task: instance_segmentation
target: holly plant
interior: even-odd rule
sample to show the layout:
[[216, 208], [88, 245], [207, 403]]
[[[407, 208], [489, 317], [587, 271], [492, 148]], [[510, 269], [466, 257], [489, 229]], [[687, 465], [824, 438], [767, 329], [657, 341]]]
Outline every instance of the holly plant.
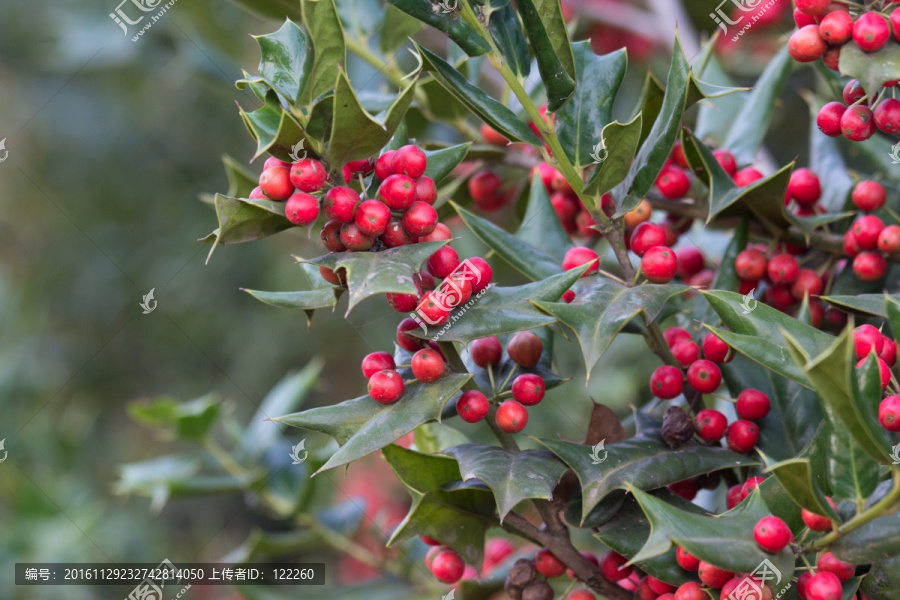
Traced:
[[[401, 583], [384, 597], [649, 600], [900, 599], [900, 392], [895, 370], [900, 329], [899, 101], [900, 13], [890, 1], [796, 0], [794, 32], [782, 40], [754, 85], [738, 87], [717, 56], [722, 40], [715, 35], [688, 57], [676, 32], [667, 73], [636, 73], [624, 48], [597, 55], [590, 41], [574, 41], [559, 1], [389, 0], [304, 0], [287, 8], [263, 2], [267, 13], [288, 17], [278, 31], [256, 37], [262, 60], [236, 84], [259, 101], [239, 114], [256, 144], [252, 171], [227, 158], [230, 190], [212, 198], [219, 227], [202, 241], [216, 247], [258, 240], [293, 228], [320, 240], [319, 253], [294, 257], [312, 285], [301, 291], [246, 290], [266, 305], [305, 311], [314, 344], [329, 344], [315, 329], [346, 298], [346, 315], [365, 302], [396, 324], [396, 336], [365, 357], [349, 357], [359, 396], [293, 412], [319, 364], [281, 383], [258, 417], [334, 439], [333, 447], [313, 449], [302, 476], [261, 484], [279, 465], [265, 461], [271, 441], [252, 439], [254, 428], [229, 427], [233, 449], [209, 441], [218, 403], [207, 398], [183, 405], [169, 399], [135, 409], [138, 419], [202, 440], [201, 458], [166, 463], [193, 483], [151, 485], [133, 465], [122, 485], [161, 499], [180, 491], [264, 490], [255, 506], [299, 531], [292, 545], [258, 537], [232, 560], [299, 552], [311, 535]], [[374, 561], [331, 520], [336, 509], [315, 512], [307, 486], [378, 452], [411, 496], [407, 513], [386, 532], [388, 550]], [[591, 381], [592, 399], [580, 379], [597, 373], [625, 341], [638, 342], [653, 371], [630, 411]], [[535, 423], [562, 410], [582, 434], [530, 435]], [[809, 138], [766, 145], [771, 123], [800, 120]], [[584, 366], [557, 359], [561, 344], [580, 348]], [[364, 89], [373, 76], [385, 82], [380, 92]]]

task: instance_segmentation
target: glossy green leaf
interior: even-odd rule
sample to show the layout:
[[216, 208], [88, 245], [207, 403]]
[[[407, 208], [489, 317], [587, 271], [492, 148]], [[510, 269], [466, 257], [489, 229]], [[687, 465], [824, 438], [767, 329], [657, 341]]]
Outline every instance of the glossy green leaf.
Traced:
[[214, 395], [208, 395], [191, 401], [181, 402], [173, 398], [165, 396], [156, 398], [148, 402], [139, 402], [131, 403], [128, 407], [128, 413], [133, 420], [145, 426], [158, 428], [177, 438], [200, 439], [207, 435], [218, 418], [221, 406], [221, 400]]
[[301, 0], [301, 7], [304, 25], [309, 33], [309, 42], [312, 46], [312, 61], [308, 68], [307, 80], [296, 103], [307, 114], [317, 99], [335, 88], [335, 73], [347, 67], [347, 62], [344, 35], [343, 30], [334, 0]]
[[328, 150], [328, 156], [332, 165], [342, 165], [349, 161], [376, 155], [391, 138], [405, 115], [413, 99], [417, 78], [412, 78], [390, 106], [377, 116], [370, 115], [362, 106], [345, 72], [341, 71], [337, 80], [334, 99], [334, 117]]
[[[745, 101], [744, 95], [733, 94], [723, 97], [712, 99], [708, 99], [699, 103], [696, 124], [693, 130], [694, 135], [704, 143], [712, 147], [725, 148], [724, 143], [731, 127], [737, 120], [743, 108]], [[733, 81], [725, 72], [716, 57], [712, 55], [708, 59], [702, 71], [696, 69], [704, 80], [714, 84], [731, 87], [735, 85]]]
[[468, 564], [482, 566], [485, 534], [493, 519], [495, 507], [490, 494], [476, 489], [459, 489], [447, 492], [445, 486], [461, 479], [459, 467], [456, 460], [438, 455], [427, 455], [393, 445], [383, 448], [383, 454], [399, 480], [407, 489], [413, 500], [411, 508], [388, 542], [389, 546], [396, 545], [416, 535], [432, 537], [456, 550]]
[[288, 18], [279, 30], [271, 34], [259, 36], [253, 36], [259, 45], [261, 52], [261, 59], [258, 69], [260, 76], [280, 94], [294, 104], [298, 102], [312, 63], [313, 54], [302, 29]]
[[860, 584], [860, 591], [873, 600], [896, 600], [897, 592], [900, 588], [900, 557], [897, 556], [872, 564], [870, 571]]
[[648, 324], [653, 321], [671, 298], [688, 290], [686, 286], [671, 284], [646, 284], [634, 287], [628, 287], [607, 278], [597, 276], [595, 282], [583, 289], [572, 303], [534, 301], [535, 306], [548, 313], [573, 330], [582, 349], [588, 378], [594, 367], [626, 324], [640, 316], [643, 323]]
[[225, 167], [226, 175], [229, 185], [227, 193], [225, 195], [232, 198], [247, 198], [255, 187], [258, 185], [258, 175], [249, 170], [246, 166], [240, 163], [228, 155], [223, 155], [222, 160]]
[[663, 441], [657, 429], [605, 447], [608, 458], [594, 465], [591, 446], [564, 441], [543, 439], [537, 440], [572, 468], [582, 485], [583, 520], [595, 506], [614, 490], [626, 489], [630, 486], [644, 490], [656, 489], [689, 478], [723, 469], [758, 464], [751, 459], [720, 447], [709, 447], [692, 444], [673, 450]]
[[841, 537], [829, 549], [840, 559], [853, 564], [869, 564], [900, 556], [900, 519], [896, 513], [880, 517]]
[[291, 426], [325, 433], [335, 439], [341, 447], [316, 473], [341, 466], [386, 446], [428, 421], [439, 421], [444, 406], [473, 376], [466, 374], [450, 374], [431, 384], [416, 382], [408, 383], [400, 399], [389, 405], [379, 404], [367, 395], [336, 404], [278, 417], [272, 420]]
[[839, 68], [841, 74], [858, 80], [866, 91], [870, 94], [877, 93], [886, 82], [900, 79], [900, 46], [889, 42], [876, 52], [865, 52], [853, 43], [841, 48]]
[[581, 168], [596, 162], [595, 156], [602, 156], [605, 149], [614, 149], [614, 140], [608, 140], [604, 147], [603, 129], [612, 121], [612, 107], [625, 74], [627, 57], [624, 49], [602, 56], [595, 55], [588, 40], [574, 44], [574, 54], [578, 85], [570, 101], [556, 112], [556, 132], [562, 146], [570, 160], [576, 167]]
[[623, 181], [628, 173], [638, 148], [643, 125], [643, 117], [640, 113], [629, 122], [624, 124], [614, 121], [604, 127], [601, 136], [604, 147], [596, 157], [601, 158], [605, 157], [602, 162], [595, 167], [584, 187], [583, 192], [589, 195], [599, 197], [608, 192]]
[[263, 303], [280, 308], [299, 309], [306, 311], [309, 326], [314, 311], [318, 309], [329, 308], [333, 311], [344, 289], [333, 286], [321, 277], [317, 267], [310, 264], [300, 263], [301, 267], [312, 284], [312, 289], [305, 291], [295, 291], [273, 292], [245, 289], [241, 289]]
[[512, 141], [522, 141], [542, 148], [542, 143], [535, 133], [509, 109], [489, 96], [478, 87], [470, 82], [457, 70], [448, 63], [430, 51], [416, 44], [417, 49], [423, 62], [423, 68], [432, 73], [436, 80], [453, 96], [486, 123]]
[[[240, 114], [248, 130], [257, 142], [257, 146], [253, 159], [257, 158], [267, 152], [283, 160], [291, 160], [289, 155], [295, 144], [306, 138], [306, 134], [301, 127], [288, 112], [283, 109], [275, 93], [271, 91], [266, 96], [264, 106], [250, 113], [245, 112], [243, 108], [239, 108]], [[305, 147], [310, 148], [310, 144], [305, 142]]]
[[230, 244], [247, 242], [270, 236], [293, 226], [284, 215], [283, 204], [269, 200], [232, 198], [217, 193], [214, 200], [219, 227], [207, 236], [199, 240], [212, 245], [206, 262], [219, 244]]
[[548, 107], [549, 112], [555, 112], [568, 100], [575, 90], [577, 78], [576, 62], [559, 0], [520, 0], [516, 5], [532, 48], [542, 79], [547, 91]]
[[468, 56], [477, 56], [487, 53], [491, 49], [489, 43], [471, 26], [455, 14], [448, 14], [441, 11], [437, 5], [428, 0], [389, 0], [391, 4], [400, 10], [433, 27], [444, 33], [460, 47]]
[[462, 432], [441, 422], [429, 422], [417, 427], [414, 433], [414, 449], [420, 452], [428, 454], [437, 453], [441, 452], [449, 448], [469, 443], [471, 440]]
[[858, 447], [849, 433], [842, 424], [832, 424], [829, 430], [830, 434], [826, 441], [826, 470], [833, 499], [837, 502], [846, 501], [859, 502], [863, 501], [871, 495], [878, 483], [878, 463]]
[[[424, 28], [424, 24], [414, 17], [400, 10], [392, 4], [388, 4], [383, 20], [379, 39], [379, 49], [386, 56], [394, 55], [397, 51], [408, 43], [411, 38]], [[382, 25], [390, 23], [387, 28]]]
[[437, 185], [452, 172], [466, 157], [472, 142], [470, 142], [436, 150], [424, 151], [427, 158], [427, 164], [425, 175], [432, 178]]
[[521, 78], [527, 78], [530, 73], [531, 61], [528, 45], [518, 14], [512, 4], [508, 4], [491, 12], [488, 24], [490, 33], [506, 62], [515, 74]]
[[653, 129], [662, 110], [666, 90], [664, 85], [654, 76], [652, 72], [648, 71], [642, 90], [641, 96], [634, 113], [632, 115], [632, 119], [636, 118], [638, 115], [642, 115], [641, 132], [638, 146], [642, 147]]
[[770, 61], [756, 83], [752, 92], [746, 95], [746, 99], [740, 113], [740, 118], [733, 121], [723, 146], [733, 153], [739, 165], [748, 165], [755, 162], [757, 152], [763, 141], [775, 111], [776, 104], [793, 66], [793, 62], [785, 45]]
[[435, 251], [447, 244], [446, 240], [441, 242], [429, 242], [389, 249], [381, 252], [349, 252], [333, 253], [310, 260], [298, 259], [298, 261], [326, 267], [333, 270], [345, 269], [349, 293], [348, 313], [362, 300], [373, 295], [388, 293], [400, 293], [413, 294], [418, 293], [412, 277]]
[[853, 311], [878, 316], [883, 318], [887, 318], [887, 303], [885, 294], [862, 294], [858, 295], [823, 296], [820, 298], [832, 305], [844, 310], [849, 309]]
[[[514, 237], [517, 241], [514, 247], [517, 251], [521, 250], [523, 242], [542, 253], [555, 263], [555, 269], [546, 263], [545, 275], [560, 272], [563, 259], [566, 253], [573, 245], [571, 238], [564, 228], [556, 215], [548, 193], [539, 175], [533, 174], [531, 182], [526, 210], [519, 228]], [[510, 258], [516, 260], [514, 256], [500, 255], [505, 259]], [[496, 253], [500, 254], [501, 250], [492, 246]]]
[[476, 479], [486, 484], [493, 492], [501, 521], [520, 502], [530, 499], [552, 500], [553, 490], [567, 467], [550, 452], [538, 450], [525, 450], [514, 453], [503, 448], [473, 444], [466, 444], [445, 450], [444, 453], [454, 458], [458, 462], [463, 481]]
[[797, 458], [778, 462], [768, 467], [766, 471], [772, 473], [798, 506], [812, 511], [818, 514], [835, 519], [837, 516], [828, 504], [817, 482], [817, 477], [808, 458]]

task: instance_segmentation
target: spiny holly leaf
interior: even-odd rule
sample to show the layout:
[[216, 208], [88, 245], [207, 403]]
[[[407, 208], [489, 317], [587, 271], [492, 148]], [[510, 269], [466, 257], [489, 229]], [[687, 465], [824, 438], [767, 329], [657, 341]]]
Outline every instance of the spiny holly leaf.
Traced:
[[855, 564], [867, 564], [876, 562], [900, 555], [900, 518], [895, 514], [880, 517], [841, 537], [829, 549], [841, 560]]
[[453, 447], [468, 443], [471, 441], [465, 434], [443, 422], [429, 422], [417, 427], [414, 433], [414, 449], [420, 452], [428, 454], [438, 453]]
[[437, 185], [446, 177], [465, 159], [470, 147], [472, 143], [468, 143], [460, 144], [437, 150], [428, 150], [424, 151], [427, 159], [427, 164], [425, 175], [433, 179]]
[[316, 473], [343, 465], [385, 447], [422, 424], [434, 420], [439, 421], [445, 405], [473, 376], [466, 374], [450, 374], [431, 384], [416, 382], [408, 383], [400, 399], [389, 405], [379, 404], [367, 395], [333, 405], [313, 409], [275, 418], [273, 420], [290, 426], [322, 432], [334, 438], [341, 447]]
[[686, 286], [670, 284], [663, 285], [647, 284], [629, 288], [605, 277], [596, 277], [596, 282], [581, 292], [571, 304], [534, 301], [533, 304], [573, 330], [582, 348], [588, 377], [594, 367], [616, 337], [628, 323], [642, 315], [644, 323], [648, 324], [653, 321], [671, 298], [688, 290]]
[[739, 165], [748, 165], [755, 162], [757, 151], [762, 143], [775, 110], [777, 102], [793, 66], [793, 60], [784, 46], [770, 61], [756, 83], [752, 92], [746, 95], [746, 99], [740, 113], [740, 118], [734, 119], [723, 146], [733, 153]]
[[[891, 445], [877, 419], [877, 400], [864, 393], [874, 389], [873, 375], [878, 377], [876, 361], [870, 361], [857, 383], [852, 327], [848, 326], [824, 351], [817, 352], [792, 333], [784, 332], [789, 351], [819, 395], [824, 412], [836, 428], [844, 428], [864, 452], [880, 463], [890, 463]], [[878, 396], [880, 400], [880, 383]]]
[[258, 183], [258, 176], [252, 172], [245, 166], [228, 155], [222, 155], [222, 161], [225, 167], [226, 175], [229, 185], [227, 193], [225, 195], [232, 198], [247, 198]]
[[[574, 166], [581, 168], [594, 163], [595, 148], [603, 142], [602, 131], [611, 121], [612, 108], [616, 95], [624, 77], [627, 61], [625, 49], [601, 56], [594, 54], [589, 41], [581, 41], [573, 45], [578, 85], [570, 101], [555, 113], [558, 139]], [[613, 148], [611, 141], [606, 147]]]
[[520, 502], [530, 499], [552, 500], [553, 490], [567, 467], [550, 452], [538, 450], [525, 450], [514, 453], [503, 448], [473, 444], [464, 444], [443, 451], [458, 461], [463, 481], [476, 479], [486, 484], [493, 491], [501, 521]]
[[577, 79], [576, 62], [560, 2], [556, 0], [520, 0], [516, 5], [535, 56], [542, 80], [547, 91], [548, 110], [553, 112], [559, 109], [574, 92]]
[[412, 334], [425, 339], [439, 339], [443, 341], [455, 341], [467, 343], [476, 339], [541, 327], [554, 323], [554, 319], [532, 306], [529, 301], [557, 301], [573, 285], [587, 268], [586, 264], [585, 266], [555, 275], [540, 281], [513, 287], [505, 287], [493, 286], [483, 291], [480, 297], [474, 296], [466, 304], [455, 309], [447, 323], [440, 327], [428, 327], [426, 331], [414, 330]]
[[681, 510], [634, 487], [632, 491], [648, 518], [651, 526], [651, 533], [645, 545], [632, 561], [637, 562], [659, 556], [671, 550], [674, 544], [684, 548], [691, 554], [720, 568], [739, 573], [751, 573], [765, 560], [770, 561], [781, 573], [780, 585], [776, 585], [776, 580], [768, 583], [776, 594], [790, 582], [794, 569], [795, 560], [791, 550], [787, 548], [775, 555], [764, 552], [750, 535], [759, 519], [771, 513], [760, 492], [756, 489], [749, 498], [730, 511], [718, 516], [707, 516]]
[[412, 277], [435, 251], [448, 243], [447, 241], [416, 244], [393, 248], [379, 252], [348, 252], [334, 253], [308, 260], [295, 257], [298, 261], [326, 267], [333, 270], [345, 269], [349, 293], [349, 302], [347, 314], [361, 301], [369, 296], [386, 293], [397, 293], [414, 294], [418, 293]]
[[601, 136], [605, 149], [601, 149], [601, 153], [606, 152], [605, 159], [595, 167], [584, 187], [583, 192], [596, 198], [608, 192], [624, 180], [627, 175], [638, 148], [643, 125], [643, 116], [641, 112], [629, 122], [624, 124], [617, 121], [610, 123], [603, 128]]
[[718, 290], [700, 291], [722, 320], [728, 331], [705, 326], [737, 351], [754, 361], [808, 388], [812, 388], [810, 381], [793, 360], [782, 342], [782, 329], [791, 332], [810, 353], [817, 354], [828, 348], [834, 339], [829, 335], [786, 315], [775, 309], [736, 293]]
[[[542, 143], [535, 133], [509, 109], [489, 96], [478, 87], [467, 80], [465, 76], [441, 58], [425, 48], [414, 44], [421, 58], [424, 70], [429, 71], [440, 84], [452, 95], [486, 123], [512, 141], [522, 141], [541, 148]], [[428, 2], [429, 10], [432, 5]]]
[[[878, 316], [887, 319], [889, 316], [889, 307], [893, 306], [895, 311], [900, 304], [900, 300], [895, 296], [891, 296], [886, 293], [881, 294], [840, 295], [828, 296], [822, 296], [821, 299], [838, 308], [844, 310], [849, 309], [853, 311]], [[900, 335], [899, 327], [895, 326], [892, 322], [892, 330], [895, 335]]]
[[495, 508], [490, 493], [476, 489], [466, 488], [447, 491], [447, 487], [461, 479], [459, 467], [456, 460], [436, 455], [427, 455], [389, 444], [382, 452], [397, 477], [409, 492], [413, 500], [409, 513], [395, 531], [388, 543], [389, 547], [398, 544], [416, 535], [423, 535], [435, 539], [457, 551], [467, 563], [478, 567], [482, 566], [485, 535], [493, 520]]
[[868, 498], [877, 486], [879, 479], [879, 464], [859, 448], [843, 424], [831, 425], [828, 430], [830, 435], [826, 439], [826, 471], [833, 498], [836, 502], [846, 501], [861, 502]]
[[[523, 241], [544, 254], [556, 263], [556, 269], [547, 268], [547, 276], [561, 272], [561, 265], [567, 251], [573, 247], [571, 238], [557, 217], [552, 205], [546, 188], [538, 174], [532, 176], [526, 211], [519, 228], [514, 237], [518, 240], [515, 244], [515, 250], [521, 250]], [[501, 250], [491, 247], [499, 254]], [[507, 260], [514, 259], [512, 255]]]
[[261, 49], [261, 59], [258, 69], [261, 77], [276, 91], [293, 104], [298, 103], [313, 61], [313, 52], [302, 29], [288, 18], [279, 30], [267, 35], [253, 36]]
[[[247, 128], [257, 142], [257, 148], [253, 158], [257, 158], [266, 152], [283, 160], [290, 160], [289, 154], [296, 143], [306, 139], [306, 134], [301, 127], [288, 112], [283, 109], [274, 90], [266, 94], [264, 106], [250, 113], [246, 112], [239, 107], [240, 114]], [[311, 148], [310, 144], [304, 143], [304, 147]]]
[[[328, 150], [329, 159], [332, 165], [342, 165], [351, 160], [356, 160], [376, 155], [391, 138], [405, 115], [413, 99], [417, 77], [413, 78], [390, 105], [376, 117], [369, 114], [362, 106], [344, 70], [338, 74], [334, 98], [334, 117]], [[323, 2], [328, 0], [317, 0]]]
[[638, 105], [639, 109], [635, 109], [632, 120], [640, 114], [642, 118], [641, 131], [638, 146], [642, 147], [650, 135], [662, 110], [666, 91], [665, 86], [648, 70]]
[[345, 68], [347, 63], [344, 34], [334, 0], [302, 0], [301, 5], [304, 25], [309, 33], [309, 41], [312, 46], [312, 61], [309, 65], [306, 80], [297, 103], [303, 113], [308, 114], [312, 106], [320, 96], [334, 90], [335, 72]]
[[307, 291], [272, 292], [253, 290], [240, 288], [261, 302], [280, 308], [300, 309], [306, 312], [309, 327], [315, 309], [329, 308], [334, 309], [344, 288], [333, 286], [321, 277], [317, 267], [311, 264], [301, 263], [300, 265], [312, 285], [312, 289]]
[[[726, 148], [724, 142], [730, 128], [738, 119], [744, 106], [745, 100], [742, 95], [734, 94], [719, 98], [711, 99], [701, 103], [698, 108], [696, 125], [693, 130], [694, 135], [708, 145], [718, 148]], [[735, 87], [735, 82], [725, 73], [715, 55], [710, 55], [702, 71], [694, 67], [705, 81], [722, 86]]]
[[[629, 559], [637, 555], [650, 535], [651, 529], [649, 521], [635, 498], [629, 494], [625, 499], [623, 504], [614, 517], [598, 527], [593, 536], [613, 550]], [[664, 554], [637, 563], [638, 567], [646, 573], [670, 584], [677, 585], [695, 580], [689, 573], [678, 565], [675, 556], [675, 549], [673, 548]], [[649, 493], [659, 499], [684, 511], [697, 514], [704, 514], [703, 509], [664, 488]]]
[[541, 439], [536, 440], [549, 449], [574, 470], [582, 486], [583, 520], [602, 499], [616, 489], [627, 489], [629, 485], [646, 490], [656, 489], [689, 478], [723, 469], [758, 464], [751, 459], [724, 448], [689, 445], [673, 450], [663, 441], [658, 430], [647, 432], [607, 447], [608, 457], [597, 465], [589, 446], [562, 441]]
[[841, 74], [858, 80], [864, 89], [870, 94], [876, 94], [882, 87], [884, 83], [900, 79], [900, 47], [895, 44], [889, 43], [876, 52], [868, 52], [864, 51], [854, 44], [847, 45], [845, 53], [843, 46], [840, 54], [839, 69]]
[[[527, 41], [518, 14], [513, 6], [507, 2], [503, 7], [494, 7], [489, 15], [488, 28], [499, 50], [514, 73], [519, 77], [523, 79], [527, 78], [531, 69], [531, 60]], [[482, 9], [487, 11], [487, 5]]]
[[461, 48], [468, 56], [479, 56], [488, 52], [491, 48], [489, 43], [471, 26], [456, 15], [433, 10], [437, 5], [428, 0], [389, 0], [391, 4], [395, 6], [400, 10], [433, 27], [443, 32]]
[[293, 226], [284, 214], [283, 204], [264, 199], [253, 199], [231, 198], [217, 193], [214, 201], [219, 227], [199, 241], [213, 245], [206, 260], [208, 261], [218, 244], [230, 244], [247, 242], [270, 236]]

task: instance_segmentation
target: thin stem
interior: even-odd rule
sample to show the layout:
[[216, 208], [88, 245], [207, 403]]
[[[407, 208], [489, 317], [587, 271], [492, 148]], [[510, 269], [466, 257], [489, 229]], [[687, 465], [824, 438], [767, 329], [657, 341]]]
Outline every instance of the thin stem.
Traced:
[[509, 374], [499, 389], [501, 393], [503, 392], [516, 372], [518, 368], [518, 364], [514, 364]]

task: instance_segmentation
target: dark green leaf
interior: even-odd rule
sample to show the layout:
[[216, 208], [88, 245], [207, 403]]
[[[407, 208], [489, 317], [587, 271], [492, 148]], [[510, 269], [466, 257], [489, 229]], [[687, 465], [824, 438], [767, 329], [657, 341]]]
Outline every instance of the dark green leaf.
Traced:
[[642, 114], [638, 114], [632, 121], [622, 124], [616, 121], [607, 125], [603, 130], [601, 135], [604, 147], [597, 155], [600, 159], [606, 151], [604, 160], [595, 167], [584, 187], [583, 192], [592, 196], [599, 197], [608, 192], [624, 180], [628, 173], [638, 148], [643, 123]]
[[435, 9], [437, 5], [428, 0], [389, 0], [391, 4], [400, 10], [433, 27], [443, 32], [470, 56], [477, 56], [487, 53], [491, 49], [489, 43], [472, 27], [454, 13], [448, 14]]
[[637, 107], [632, 115], [632, 119], [636, 118], [638, 115], [642, 115], [641, 132], [638, 146], [643, 147], [645, 142], [650, 135], [662, 110], [665, 97], [665, 86], [654, 76], [652, 72], [648, 71]]
[[822, 296], [821, 299], [839, 308], [852, 310], [856, 312], [864, 313], [878, 316], [883, 318], [887, 318], [887, 299], [889, 297], [884, 294], [863, 294], [857, 295]]
[[501, 8], [490, 13], [489, 23], [489, 30], [499, 50], [514, 73], [521, 78], [527, 78], [531, 68], [531, 59], [529, 53], [528, 44], [517, 13], [513, 5], [508, 3]]
[[322, 278], [317, 267], [310, 264], [301, 263], [301, 267], [305, 272], [312, 285], [313, 290], [303, 291], [272, 292], [241, 289], [262, 302], [279, 308], [300, 309], [306, 312], [309, 326], [314, 310], [328, 308], [334, 309], [343, 290], [342, 288], [335, 287]]
[[[746, 248], [748, 238], [749, 218], [745, 215], [738, 226], [733, 230], [731, 240], [725, 250], [719, 263], [711, 289], [730, 291], [735, 292], [739, 290], [740, 280], [735, 269], [735, 260], [738, 254]], [[703, 303], [703, 307], [698, 307], [695, 311], [699, 323], [713, 323], [717, 322], [716, 314], [709, 303], [700, 296], [697, 300]]]
[[829, 429], [830, 435], [826, 440], [826, 470], [833, 498], [837, 503], [846, 500], [853, 502], [863, 501], [871, 495], [878, 482], [878, 464], [871, 457], [860, 450], [842, 424], [832, 424]]
[[303, 22], [309, 34], [309, 41], [312, 46], [313, 61], [308, 67], [306, 82], [296, 103], [304, 113], [308, 113], [319, 97], [335, 89], [335, 73], [345, 68], [347, 64], [344, 34], [334, 0], [301, 0]]
[[446, 177], [465, 159], [471, 145], [471, 142], [463, 144], [460, 144], [437, 150], [425, 151], [427, 159], [427, 164], [425, 175], [433, 179], [437, 185]]
[[[737, 120], [743, 108], [745, 100], [744, 95], [733, 94], [723, 97], [703, 101], [699, 105], [696, 124], [693, 131], [694, 135], [704, 143], [712, 147], [724, 148], [725, 138], [728, 134], [731, 127]], [[735, 85], [733, 81], [722, 68], [717, 58], [713, 55], [709, 57], [702, 71], [696, 69], [704, 80], [714, 84], [731, 87]]]
[[283, 204], [263, 199], [248, 199], [232, 198], [219, 194], [215, 195], [215, 205], [219, 227], [200, 241], [212, 244], [207, 261], [219, 244], [230, 244], [247, 242], [270, 236], [293, 226], [284, 215]]
[[[265, 105], [249, 114], [239, 107], [240, 114], [245, 124], [257, 143], [254, 159], [267, 152], [283, 160], [290, 160], [289, 154], [296, 143], [306, 138], [304, 131], [289, 113], [283, 109], [275, 93], [271, 91], [266, 95]], [[304, 143], [305, 147], [310, 148], [310, 143]]]
[[[554, 336], [550, 330], [544, 327], [531, 331], [543, 341], [543, 351], [537, 364], [533, 367], [527, 369], [517, 365], [504, 353], [499, 364], [492, 367], [493, 376], [495, 387], [500, 386], [513, 374], [532, 373], [541, 377], [544, 381], [547, 391], [560, 386], [568, 381], [553, 372], [553, 367], [552, 363]], [[473, 374], [475, 383], [488, 397], [508, 390], [511, 383], [504, 390], [492, 389], [490, 376], [488, 370], [475, 364], [469, 352], [462, 352], [461, 356], [467, 371]], [[509, 340], [505, 336], [499, 336], [502, 344]], [[545, 398], [545, 402], [550, 400]]]
[[251, 171], [245, 166], [228, 155], [223, 155], [222, 159], [225, 169], [229, 185], [226, 196], [233, 198], [247, 198], [252, 191], [258, 184], [258, 176]]
[[817, 477], [814, 471], [809, 458], [798, 458], [779, 462], [768, 467], [766, 471], [772, 473], [798, 506], [811, 510], [816, 513], [836, 520], [837, 516], [828, 504], [817, 482]]
[[571, 43], [559, 0], [519, 0], [517, 7], [536, 59], [542, 80], [547, 90], [548, 110], [554, 112], [559, 109], [574, 92], [577, 78], [576, 66]]
[[520, 241], [514, 245], [516, 250], [520, 250], [524, 242], [543, 253], [558, 265], [556, 270], [547, 269], [547, 274], [559, 272], [564, 257], [567, 251], [573, 247], [571, 238], [564, 228], [556, 215], [545, 187], [539, 175], [535, 174], [532, 178], [525, 215], [519, 228], [514, 237]]
[[259, 45], [261, 52], [261, 60], [258, 69], [261, 77], [274, 89], [293, 104], [298, 103], [312, 63], [312, 53], [304, 33], [298, 25], [288, 19], [279, 30], [271, 34], [259, 36], [253, 36]]
[[900, 79], [900, 46], [889, 42], [876, 52], [865, 52], [853, 43], [841, 48], [839, 64], [840, 73], [844, 75], [858, 80], [869, 95], [876, 94], [881, 90], [884, 83]]
[[865, 595], [873, 600], [896, 600], [897, 596], [896, 592], [900, 589], [900, 556], [898, 556], [873, 564], [869, 572], [861, 583], [860, 589]]
[[864, 564], [873, 563], [895, 557], [900, 556], [900, 518], [895, 514], [891, 514], [876, 519], [841, 537], [829, 549], [840, 559], [853, 564]]

